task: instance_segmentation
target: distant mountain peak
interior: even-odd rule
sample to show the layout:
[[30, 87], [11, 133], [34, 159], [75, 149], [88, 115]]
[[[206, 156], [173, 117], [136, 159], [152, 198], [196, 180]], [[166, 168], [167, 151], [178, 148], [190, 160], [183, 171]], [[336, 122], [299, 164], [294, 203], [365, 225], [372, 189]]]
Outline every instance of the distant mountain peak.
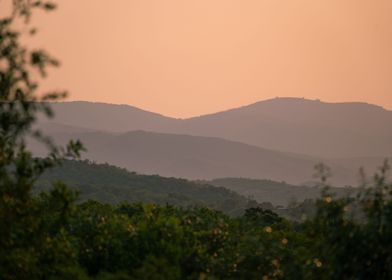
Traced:
[[350, 102], [331, 102], [323, 101], [319, 99], [311, 99], [295, 97], [276, 97], [269, 99], [263, 100], [241, 107], [242, 108], [261, 105], [268, 105], [272, 104], [285, 105], [307, 105], [336, 106], [340, 106], [364, 108], [371, 108], [381, 110], [387, 110], [381, 106], [365, 102], [356, 101]]

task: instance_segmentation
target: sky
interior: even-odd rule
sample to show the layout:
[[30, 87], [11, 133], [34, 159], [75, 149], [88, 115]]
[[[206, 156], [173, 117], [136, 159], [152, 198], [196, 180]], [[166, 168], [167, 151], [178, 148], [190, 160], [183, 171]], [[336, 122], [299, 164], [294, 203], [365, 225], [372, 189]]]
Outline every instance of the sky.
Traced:
[[269, 98], [291, 96], [334, 102], [361, 101], [376, 104], [392, 110], [392, 0], [153, 0], [65, 0], [60, 2], [59, 9], [53, 13], [36, 15], [33, 21], [41, 30], [30, 45], [47, 49], [62, 62], [61, 68], [50, 72], [50, 76], [44, 81], [44, 89], [68, 89], [70, 100], [83, 100], [132, 105], [147, 110], [175, 117], [189, 117], [241, 106]]

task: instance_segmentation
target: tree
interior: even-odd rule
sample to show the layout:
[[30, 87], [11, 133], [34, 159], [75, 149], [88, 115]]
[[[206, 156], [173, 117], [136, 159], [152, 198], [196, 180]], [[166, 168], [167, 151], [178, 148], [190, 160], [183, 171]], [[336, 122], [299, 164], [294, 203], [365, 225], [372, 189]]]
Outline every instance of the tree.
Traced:
[[[66, 240], [60, 226], [56, 240], [49, 239], [47, 228], [49, 222], [43, 218], [42, 214], [45, 210], [45, 205], [54, 200], [64, 207], [57, 209], [58, 215], [57, 219], [64, 218], [69, 209], [70, 202], [75, 196], [60, 185], [39, 203], [32, 195], [32, 186], [36, 179], [47, 169], [57, 164], [66, 157], [77, 157], [82, 148], [81, 142], [71, 141], [67, 147], [56, 146], [52, 141], [38, 130], [32, 127], [39, 113], [42, 113], [49, 117], [53, 115], [48, 102], [64, 97], [65, 93], [56, 92], [38, 95], [38, 82], [32, 78], [38, 75], [45, 77], [47, 67], [59, 65], [58, 61], [54, 59], [44, 50], [31, 50], [21, 44], [21, 37], [26, 36], [34, 36], [37, 30], [29, 25], [33, 11], [39, 9], [47, 11], [55, 10], [56, 4], [46, 1], [14, 0], [0, 3], [0, 5], [11, 4], [11, 13], [7, 16], [0, 19], [0, 275], [6, 279], [17, 279], [38, 278], [45, 271], [45, 267], [38, 267], [45, 255], [65, 253], [63, 258], [73, 253], [67, 251]], [[35, 158], [26, 147], [26, 137], [33, 137], [44, 143], [48, 148], [48, 156], [44, 158]], [[17, 31], [20, 24], [29, 28], [28, 32]], [[58, 259], [60, 263], [68, 260], [60, 260], [53, 256], [49, 263]], [[63, 249], [54, 250], [55, 246]], [[54, 265], [49, 269], [55, 269]]]

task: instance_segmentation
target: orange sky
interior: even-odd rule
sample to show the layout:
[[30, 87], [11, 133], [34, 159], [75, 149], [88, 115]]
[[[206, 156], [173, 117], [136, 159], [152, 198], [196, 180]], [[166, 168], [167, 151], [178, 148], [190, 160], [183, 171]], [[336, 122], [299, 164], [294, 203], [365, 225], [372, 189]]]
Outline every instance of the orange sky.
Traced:
[[60, 8], [54, 13], [36, 17], [34, 21], [42, 31], [33, 44], [47, 48], [63, 62], [60, 70], [52, 71], [46, 83], [48, 88], [69, 89], [71, 100], [86, 100], [128, 104], [174, 117], [187, 117], [239, 106], [277, 96], [293, 96], [330, 101], [363, 101], [378, 104], [392, 110], [392, 0], [123, 0], [66, 0], [60, 1]]

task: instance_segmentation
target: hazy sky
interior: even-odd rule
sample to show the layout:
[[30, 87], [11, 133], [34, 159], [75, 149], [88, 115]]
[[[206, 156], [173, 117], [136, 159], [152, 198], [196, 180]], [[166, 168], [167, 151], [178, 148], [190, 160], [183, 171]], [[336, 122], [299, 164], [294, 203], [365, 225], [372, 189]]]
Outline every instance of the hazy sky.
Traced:
[[386, 0], [110, 0], [66, 0], [60, 1], [60, 8], [54, 13], [36, 17], [36, 21], [42, 32], [36, 39], [35, 44], [50, 50], [62, 61], [62, 68], [52, 72], [47, 82], [48, 88], [69, 89], [71, 100], [86, 100], [128, 104], [171, 116], [184, 117], [202, 114], [239, 106], [277, 96], [292, 96], [331, 101], [363, 101], [378, 104], [392, 110], [392, 0]]

